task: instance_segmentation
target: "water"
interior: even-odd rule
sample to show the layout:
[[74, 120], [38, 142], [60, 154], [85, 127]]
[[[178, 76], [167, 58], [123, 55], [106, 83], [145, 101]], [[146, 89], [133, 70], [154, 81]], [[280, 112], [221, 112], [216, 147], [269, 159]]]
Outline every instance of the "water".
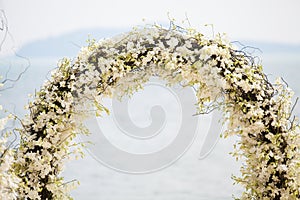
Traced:
[[[67, 182], [76, 178], [81, 183], [77, 190], [72, 191], [72, 196], [78, 200], [84, 199], [93, 200], [154, 200], [197, 200], [201, 199], [206, 200], [221, 200], [232, 199], [232, 194], [239, 195], [243, 190], [238, 186], [233, 186], [233, 182], [231, 179], [231, 174], [238, 174], [241, 163], [236, 162], [229, 154], [232, 149], [233, 144], [237, 138], [221, 139], [219, 141], [209, 156], [199, 161], [199, 154], [205, 140], [211, 118], [211, 114], [206, 116], [200, 116], [200, 121], [198, 127], [198, 135], [191, 147], [179, 160], [169, 167], [154, 173], [137, 175], [121, 173], [106, 167], [98, 162], [87, 151], [84, 159], [69, 162], [66, 166], [63, 174]], [[31, 66], [19, 81], [15, 83], [13, 89], [9, 89], [2, 92], [0, 103], [7, 109], [21, 116], [25, 114], [23, 107], [28, 101], [28, 93], [34, 94], [46, 78], [48, 71], [56, 67], [57, 58], [43, 58], [30, 58]], [[266, 74], [272, 74], [271, 79], [281, 75], [295, 91], [296, 95], [300, 96], [300, 90], [298, 74], [300, 65], [300, 57], [296, 54], [278, 55], [274, 54], [270, 54], [262, 55]], [[13, 67], [10, 73], [10, 77], [14, 77], [26, 67], [26, 61], [19, 58], [15, 58], [9, 61], [2, 60], [2, 64], [12, 62]], [[4, 75], [8, 68], [1, 68], [1, 74]], [[299, 115], [300, 107], [296, 106], [295, 113]], [[109, 133], [112, 129], [106, 128], [104, 131]]]

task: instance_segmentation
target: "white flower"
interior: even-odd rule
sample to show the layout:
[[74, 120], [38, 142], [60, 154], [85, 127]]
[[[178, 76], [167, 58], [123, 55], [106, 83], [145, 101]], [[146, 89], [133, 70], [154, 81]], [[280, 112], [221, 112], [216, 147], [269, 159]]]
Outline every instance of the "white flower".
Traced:
[[6, 117], [1, 119], [0, 120], [0, 130], [3, 130], [5, 125], [6, 125], [7, 121], [8, 121], [8, 117]]
[[171, 37], [168, 41], [167, 39], [167, 44], [168, 44], [170, 49], [174, 49], [178, 44], [179, 42], [177, 38], [173, 37]]

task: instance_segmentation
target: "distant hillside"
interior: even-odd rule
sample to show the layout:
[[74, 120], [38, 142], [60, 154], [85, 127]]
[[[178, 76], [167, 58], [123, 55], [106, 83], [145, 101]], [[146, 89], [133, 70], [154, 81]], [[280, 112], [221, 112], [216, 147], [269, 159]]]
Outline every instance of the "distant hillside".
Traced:
[[[99, 39], [104, 38], [110, 37], [131, 30], [129, 29], [110, 29], [99, 28], [95, 29], [86, 29], [70, 33], [56, 37], [49, 38], [45, 40], [41, 40], [33, 42], [22, 47], [18, 52], [18, 54], [27, 57], [56, 57], [60, 58], [65, 56], [69, 57], [73, 57], [77, 54], [80, 49], [80, 47], [86, 45], [86, 41], [90, 35], [91, 38]], [[299, 53], [300, 57], [300, 45], [293, 45], [277, 44], [260, 42], [250, 41], [240, 41], [243, 45], [258, 48], [265, 54], [268, 53]], [[251, 52], [255, 49], [248, 48], [247, 51]], [[234, 43], [237, 45], [241, 47], [238, 43]], [[255, 52], [259, 53], [258, 51]]]
[[242, 49], [242, 45], [244, 45], [246, 47], [248, 47], [248, 51], [252, 52], [251, 51], [251, 48], [255, 49], [255, 48], [259, 49], [262, 53], [294, 53], [299, 53], [300, 55], [300, 45], [281, 44], [277, 43], [264, 42], [250, 41], [240, 41], [239, 43], [243, 44], [239, 46], [238, 43], [234, 43]]
[[70, 57], [74, 57], [79, 52], [81, 46], [85, 46], [87, 44], [86, 41], [89, 37], [92, 38], [98, 39], [110, 37], [131, 30], [129, 29], [103, 29], [100, 28], [96, 29], [86, 29], [66, 34], [57, 37], [53, 37], [43, 40], [39, 40], [26, 45], [21, 48], [18, 52], [18, 54], [27, 57], [63, 57], [65, 56]]

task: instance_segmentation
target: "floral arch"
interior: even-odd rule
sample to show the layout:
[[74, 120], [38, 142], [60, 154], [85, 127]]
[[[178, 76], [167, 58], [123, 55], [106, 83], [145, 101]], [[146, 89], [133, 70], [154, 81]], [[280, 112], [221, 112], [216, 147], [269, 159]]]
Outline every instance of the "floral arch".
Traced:
[[[196, 86], [198, 102], [197, 107], [199, 114], [206, 113], [215, 108], [220, 108], [224, 114], [224, 119], [228, 124], [225, 136], [239, 135], [240, 139], [233, 154], [237, 159], [242, 158], [244, 162], [240, 177], [234, 177], [235, 181], [243, 185], [245, 190], [240, 199], [282, 199], [295, 200], [300, 198], [300, 187], [299, 126], [297, 121], [291, 117], [292, 108], [291, 101], [293, 93], [285, 84], [279, 81], [274, 84], [270, 83], [263, 71], [262, 66], [257, 64], [243, 52], [235, 49], [231, 44], [219, 35], [212, 39], [207, 38], [197, 31], [190, 29], [184, 30], [168, 29], [152, 26], [134, 30], [119, 36], [97, 42], [90, 40], [88, 46], [83, 48], [74, 60], [64, 59], [60, 61], [59, 66], [52, 74], [52, 79], [46, 82], [36, 94], [34, 99], [28, 106], [30, 113], [22, 122], [20, 146], [16, 156], [17, 161], [13, 166], [15, 173], [21, 179], [17, 191], [19, 199], [69, 199], [68, 190], [69, 184], [64, 184], [64, 179], [59, 176], [65, 161], [77, 151], [73, 139], [80, 132], [87, 132], [81, 122], [87, 117], [107, 111], [100, 102], [103, 97], [120, 97], [135, 92], [152, 76], [159, 76], [170, 84], [181, 83], [187, 87]], [[95, 112], [91, 111], [94, 107], [98, 108]]]

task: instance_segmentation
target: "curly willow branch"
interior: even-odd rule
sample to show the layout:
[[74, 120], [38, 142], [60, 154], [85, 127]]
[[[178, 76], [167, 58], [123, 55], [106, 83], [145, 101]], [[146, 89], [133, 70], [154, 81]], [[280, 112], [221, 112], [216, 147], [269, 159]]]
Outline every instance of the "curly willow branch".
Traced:
[[299, 190], [300, 186], [299, 159], [299, 125], [293, 122], [291, 128], [289, 121], [291, 109], [291, 103], [292, 91], [279, 81], [274, 86], [269, 82], [260, 65], [255, 64], [252, 59], [243, 52], [235, 49], [232, 45], [219, 35], [212, 39], [207, 39], [200, 33], [194, 30], [179, 31], [175, 29], [168, 30], [160, 27], [147, 27], [141, 29], [137, 29], [119, 36], [97, 42], [92, 40], [87, 47], [84, 47], [73, 62], [67, 59], [61, 61], [57, 70], [53, 72], [52, 79], [44, 84], [29, 107], [30, 114], [23, 122], [24, 126], [20, 132], [22, 137], [18, 155], [19, 163], [14, 167], [22, 181], [19, 187], [19, 199], [64, 199], [68, 197], [63, 179], [60, 175], [64, 162], [63, 158], [69, 159], [72, 153], [69, 147], [73, 145], [73, 138], [84, 129], [81, 123], [85, 118], [94, 115], [91, 108], [98, 107], [97, 113], [105, 110], [101, 103], [102, 97], [120, 97], [134, 92], [153, 75], [159, 76], [170, 84], [180, 84], [197, 88], [198, 108], [199, 113], [204, 113], [217, 107], [221, 107], [225, 115], [224, 120], [228, 121], [226, 136], [239, 134], [240, 138], [234, 154], [238, 159], [241, 155], [245, 163], [241, 169], [241, 176], [233, 179], [246, 188], [240, 199], [284, 199], [295, 200], [300, 198]]

